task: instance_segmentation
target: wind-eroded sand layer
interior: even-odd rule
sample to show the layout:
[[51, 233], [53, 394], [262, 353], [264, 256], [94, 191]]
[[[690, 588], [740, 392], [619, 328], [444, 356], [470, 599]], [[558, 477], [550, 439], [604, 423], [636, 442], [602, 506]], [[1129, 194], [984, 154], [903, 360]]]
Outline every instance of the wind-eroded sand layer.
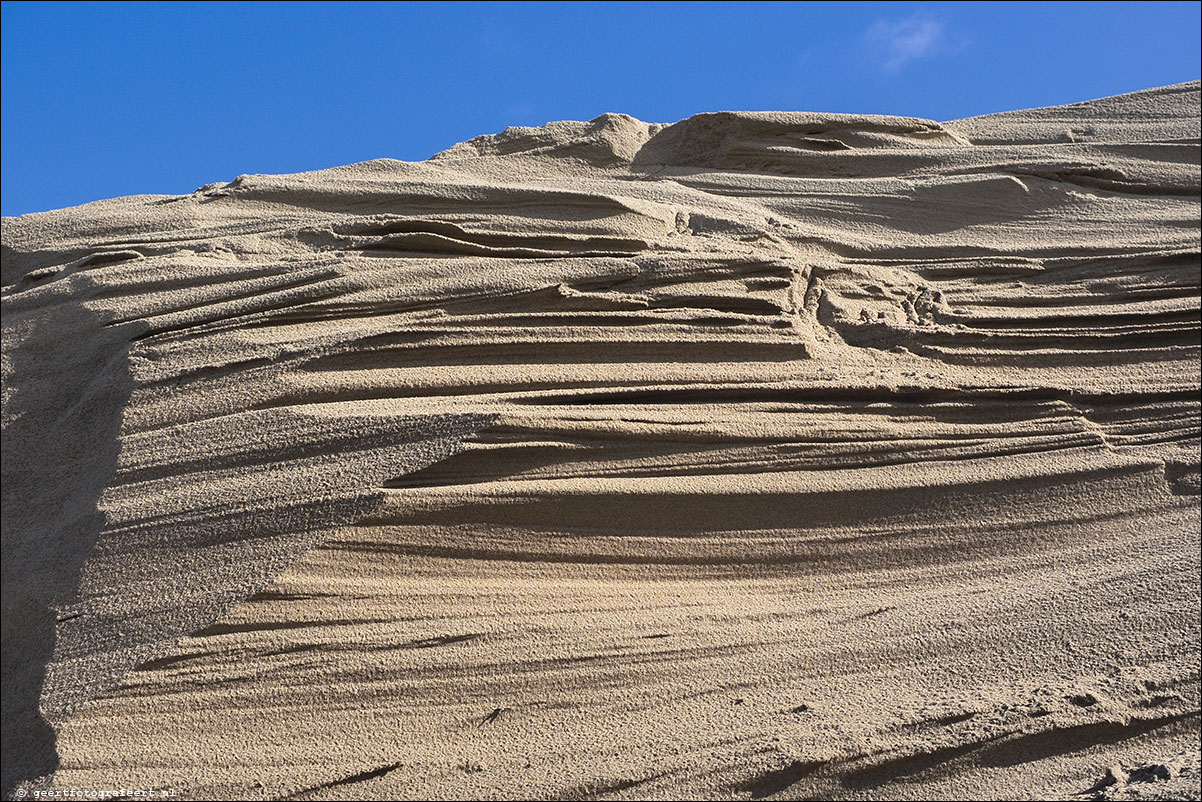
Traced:
[[183, 798], [1199, 798], [1199, 84], [1191, 83], [1075, 105], [952, 121], [804, 113], [715, 113], [657, 126], [617, 114], [476, 138], [420, 164], [383, 160], [292, 176], [250, 175], [180, 197], [138, 196], [3, 220], [4, 790], [173, 789]]

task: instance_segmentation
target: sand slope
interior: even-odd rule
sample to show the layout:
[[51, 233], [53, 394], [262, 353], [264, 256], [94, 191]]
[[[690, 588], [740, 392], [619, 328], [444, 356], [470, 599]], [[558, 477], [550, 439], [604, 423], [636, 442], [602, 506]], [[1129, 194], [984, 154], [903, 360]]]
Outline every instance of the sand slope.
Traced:
[[804, 113], [711, 113], [663, 126], [616, 115], [479, 137], [418, 164], [381, 160], [300, 175], [242, 177], [179, 197], [135, 196], [3, 221], [4, 789], [174, 789], [182, 798], [1080, 798], [1199, 798], [1200, 91], [1196, 82], [1074, 105], [953, 121]]

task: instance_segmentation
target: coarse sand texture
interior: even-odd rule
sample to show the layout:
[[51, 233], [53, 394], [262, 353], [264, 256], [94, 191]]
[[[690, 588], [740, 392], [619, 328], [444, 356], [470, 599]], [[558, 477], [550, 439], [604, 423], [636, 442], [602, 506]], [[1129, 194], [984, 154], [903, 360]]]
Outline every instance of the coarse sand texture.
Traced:
[[1195, 82], [1094, 101], [941, 123], [908, 117], [721, 111], [661, 126], [618, 114], [478, 137], [416, 164], [385, 159], [297, 175], [247, 175], [182, 196], [132, 196], [3, 220], [3, 795], [116, 791], [215, 799], [1199, 799], [1200, 499], [1200, 87]]

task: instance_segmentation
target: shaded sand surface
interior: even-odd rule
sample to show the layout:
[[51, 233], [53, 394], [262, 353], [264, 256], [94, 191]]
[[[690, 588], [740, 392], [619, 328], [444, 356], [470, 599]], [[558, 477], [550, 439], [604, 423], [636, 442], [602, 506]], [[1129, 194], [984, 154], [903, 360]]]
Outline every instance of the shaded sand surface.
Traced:
[[1199, 83], [1065, 106], [952, 121], [808, 113], [715, 113], [660, 126], [617, 114], [479, 137], [418, 164], [383, 160], [291, 176], [248, 175], [189, 195], [120, 198], [3, 221], [4, 793], [166, 789], [193, 798], [1199, 799], [1199, 444], [1200, 430]]

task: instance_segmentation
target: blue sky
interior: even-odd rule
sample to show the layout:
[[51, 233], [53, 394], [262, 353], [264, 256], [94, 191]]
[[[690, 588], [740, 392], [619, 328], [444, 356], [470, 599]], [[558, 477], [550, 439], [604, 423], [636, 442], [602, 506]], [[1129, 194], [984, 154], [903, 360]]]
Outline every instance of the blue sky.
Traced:
[[649, 121], [671, 122], [699, 112], [727, 109], [771, 109], [903, 114], [945, 120], [985, 113], [1072, 102], [1199, 78], [1199, 2], [939, 3], [547, 3], [117, 3], [2, 3], [2, 207], [7, 216], [129, 194], [181, 194], [240, 174], [299, 172], [381, 157], [420, 160], [471, 136], [559, 119], [589, 119], [609, 110]]

